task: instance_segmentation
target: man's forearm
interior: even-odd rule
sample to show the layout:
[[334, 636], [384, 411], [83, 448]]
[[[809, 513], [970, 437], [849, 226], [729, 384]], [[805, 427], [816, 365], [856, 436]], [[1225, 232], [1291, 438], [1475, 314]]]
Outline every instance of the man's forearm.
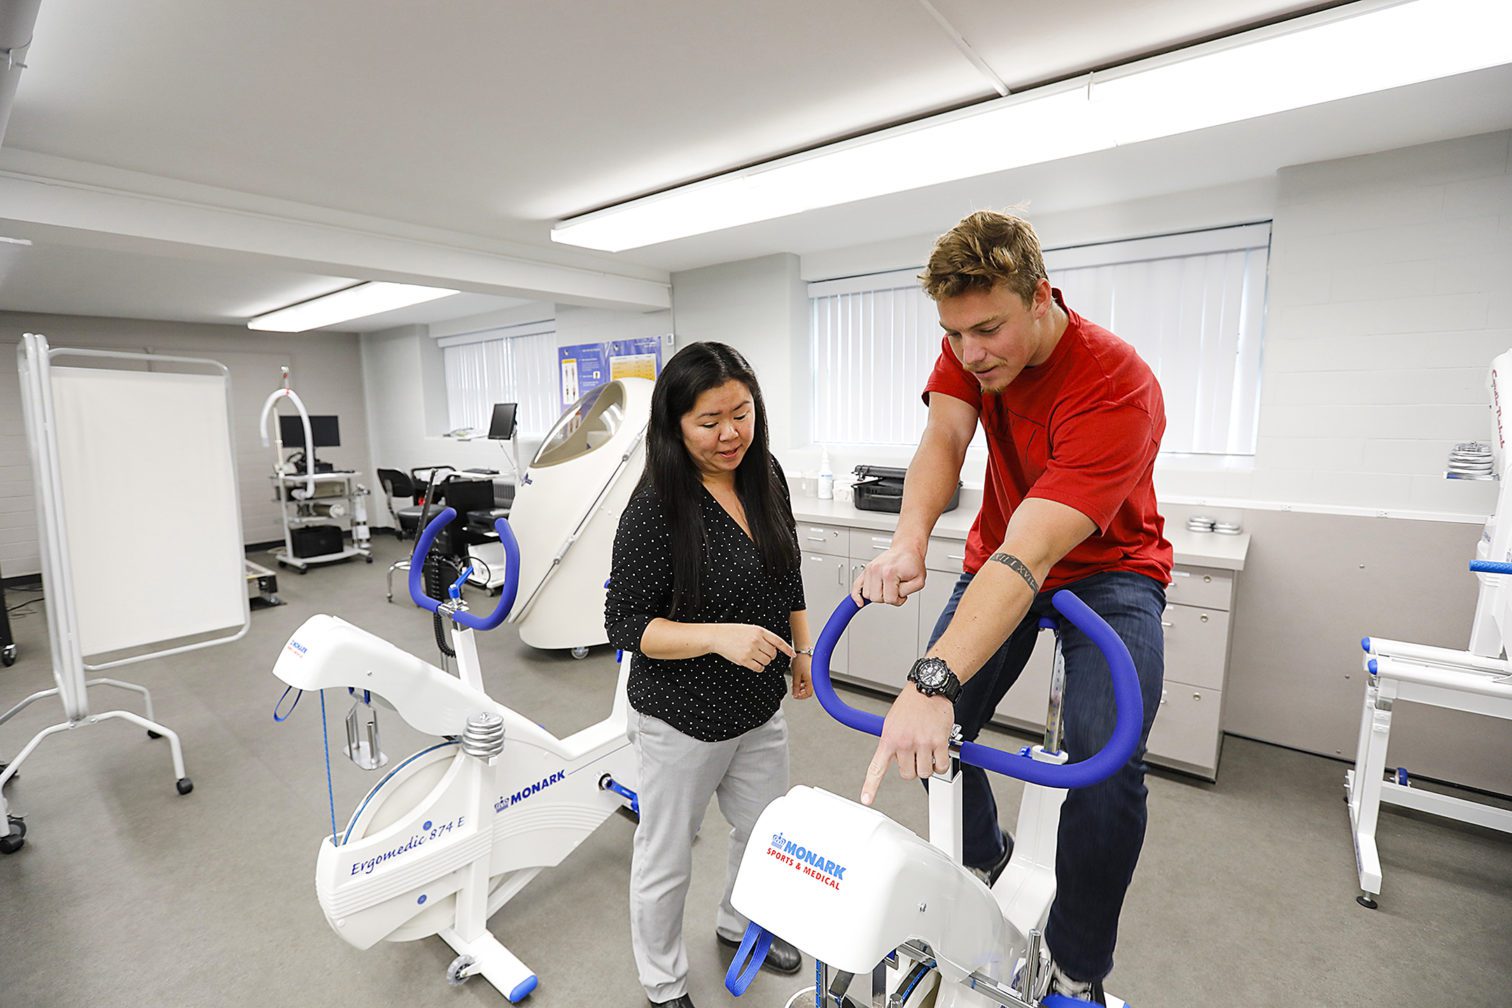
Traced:
[[927, 429], [907, 472], [903, 499], [897, 529], [893, 537], [894, 545], [913, 547], [922, 552], [937, 521], [948, 505], [957, 488], [964, 459], [964, 452], [944, 438]]
[[988, 562], [975, 576], [961, 599], [948, 627], [926, 656], [943, 658], [961, 682], [969, 680], [1004, 643], [1027, 612], [1035, 596], [1024, 579], [1003, 564]]
[[1024, 501], [1011, 519], [1005, 539], [980, 568], [961, 599], [947, 630], [927, 654], [943, 658], [961, 681], [967, 681], [1007, 639], [1022, 620], [1057, 562], [1096, 528], [1092, 521], [1069, 506], [1039, 498]]

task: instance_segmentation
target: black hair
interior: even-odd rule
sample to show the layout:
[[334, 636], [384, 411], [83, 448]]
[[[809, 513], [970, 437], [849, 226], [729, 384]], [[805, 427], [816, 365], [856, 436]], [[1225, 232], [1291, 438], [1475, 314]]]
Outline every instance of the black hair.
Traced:
[[646, 434], [647, 462], [639, 487], [651, 487], [660, 502], [670, 527], [673, 592], [668, 617], [686, 616], [698, 610], [706, 541], [702, 510], [703, 489], [700, 473], [687, 450], [680, 423], [701, 394], [735, 379], [750, 391], [756, 420], [752, 441], [735, 472], [736, 491], [745, 510], [752, 536], [768, 576], [776, 577], [794, 570], [800, 561], [791, 508], [769, 449], [767, 418], [760, 386], [749, 364], [737, 350], [718, 342], [695, 342], [679, 350], [665, 365], [653, 388], [651, 417]]

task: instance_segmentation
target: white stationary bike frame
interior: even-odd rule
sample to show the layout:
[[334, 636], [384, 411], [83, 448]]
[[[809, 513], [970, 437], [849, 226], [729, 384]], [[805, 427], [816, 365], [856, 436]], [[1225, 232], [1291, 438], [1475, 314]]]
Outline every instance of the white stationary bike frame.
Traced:
[[561, 740], [485, 693], [473, 631], [497, 627], [512, 606], [518, 579], [518, 547], [505, 519], [495, 522], [507, 554], [507, 581], [494, 613], [484, 620], [469, 614], [456, 586], [448, 604], [425, 597], [421, 588], [422, 564], [439, 530], [457, 516], [447, 507], [422, 532], [413, 554], [408, 583], [417, 604], [450, 620], [458, 678], [330, 615], [312, 617], [290, 638], [273, 671], [290, 686], [302, 690], [349, 687], [382, 699], [416, 729], [446, 739], [399, 762], [362, 802], [346, 829], [322, 841], [316, 869], [316, 892], [330, 924], [347, 941], [363, 949], [383, 940], [410, 940], [439, 934], [458, 954], [447, 973], [454, 984], [479, 974], [514, 1003], [536, 987], [537, 976], [488, 931], [487, 919], [543, 869], [558, 864], [605, 819], [628, 804], [635, 811], [634, 754], [627, 735], [628, 707], [625, 691], [628, 655], [622, 662], [610, 717]]
[[[816, 957], [815, 1005], [842, 1005], [857, 971], [870, 969], [870, 1005], [912, 1008], [928, 994], [930, 972], [941, 977], [933, 1002], [937, 1007], [1000, 1006], [1011, 1008], [1068, 1008], [1085, 1002], [1045, 993], [1050, 980], [1041, 962], [1042, 934], [1055, 893], [1055, 858], [1060, 806], [1067, 788], [1095, 784], [1125, 765], [1138, 743], [1144, 710], [1137, 675], [1126, 647], [1111, 628], [1070, 592], [1060, 591], [1052, 599], [1060, 614], [1094, 641], [1109, 660], [1119, 718], [1110, 742], [1090, 758], [1068, 766], [1060, 745], [1063, 668], [1058, 636], [1046, 742], [1014, 754], [953, 738], [951, 768], [930, 780], [928, 844], [879, 813], [815, 789], [799, 787], [768, 807], [752, 832], [734, 894], [735, 907], [753, 922], [726, 979], [732, 993], [744, 989], [739, 974], [752, 975], [751, 952], [759, 961], [771, 936], [827, 935], [817, 940], [847, 961], [844, 967], [824, 962], [824, 952], [795, 943]], [[960, 767], [962, 761], [1026, 781], [1013, 855], [990, 893], [962, 863], [962, 797]], [[841, 918], [850, 910], [850, 936], [835, 939], [821, 908], [835, 895], [820, 887], [803, 888], [802, 877], [787, 870], [776, 846], [819, 818], [841, 823], [827, 832], [808, 832], [847, 860], [832, 888], [855, 887], [839, 906]], [[813, 660], [814, 693], [829, 714], [849, 727], [880, 736], [883, 718], [852, 709], [838, 698], [830, 682], [828, 659], [858, 606], [848, 598], [841, 602], [822, 630]], [[870, 891], [873, 879], [893, 884], [889, 892]], [[847, 833], [862, 841], [848, 847], [840, 835]], [[1108, 1006], [1124, 1006], [1121, 1000], [1107, 995]]]
[[1487, 381], [1495, 424], [1494, 469], [1501, 482], [1495, 507], [1469, 567], [1480, 582], [1468, 649], [1458, 650], [1369, 636], [1362, 640], [1362, 665], [1367, 674], [1354, 767], [1345, 773], [1345, 789], [1360, 892], [1355, 901], [1369, 909], [1377, 909], [1384, 871], [1376, 838], [1381, 804], [1392, 804], [1512, 834], [1512, 811], [1490, 804], [1415, 787], [1405, 766], [1387, 776], [1388, 747], [1396, 706], [1401, 703], [1433, 706], [1512, 721], [1512, 663], [1503, 657], [1505, 641], [1512, 630], [1512, 477], [1506, 467], [1508, 434], [1502, 415], [1503, 393], [1511, 394], [1512, 350], [1493, 359]]

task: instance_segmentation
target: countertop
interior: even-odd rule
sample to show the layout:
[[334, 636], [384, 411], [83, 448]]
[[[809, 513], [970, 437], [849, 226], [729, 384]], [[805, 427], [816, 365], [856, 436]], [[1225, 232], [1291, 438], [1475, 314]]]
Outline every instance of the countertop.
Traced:
[[[1176, 564], [1239, 571], [1243, 569], [1250, 539], [1249, 532], [1232, 535], [1194, 532], [1168, 521], [1164, 534], [1174, 547]], [[795, 520], [802, 521], [890, 532], [895, 530], [897, 518], [894, 514], [857, 509], [848, 501], [819, 499], [795, 494], [792, 501]], [[965, 540], [977, 515], [977, 506], [963, 505], [941, 516], [934, 529], [933, 536], [949, 539]]]

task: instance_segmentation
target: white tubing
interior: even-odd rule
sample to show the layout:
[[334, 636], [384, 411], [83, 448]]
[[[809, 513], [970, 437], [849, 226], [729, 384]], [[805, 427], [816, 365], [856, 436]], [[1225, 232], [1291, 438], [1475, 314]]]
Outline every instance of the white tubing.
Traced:
[[1388, 657], [1377, 658], [1377, 675], [1394, 680], [1512, 701], [1512, 683], [1500, 682], [1478, 671], [1464, 671], [1458, 672], [1444, 668], [1427, 666]]
[[1369, 653], [1373, 656], [1406, 659], [1423, 663], [1446, 666], [1452, 668], [1467, 668], [1502, 675], [1512, 672], [1512, 667], [1506, 660], [1485, 657], [1461, 650], [1442, 648], [1381, 638], [1371, 637]]
[[[282, 397], [288, 397], [300, 415], [305, 436], [305, 450], [306, 486], [302, 489], [295, 489], [291, 492], [296, 499], [307, 499], [315, 495], [313, 437], [309, 415], [303, 403], [294, 391], [285, 386], [272, 392], [265, 402], [260, 420], [260, 430], [262, 442], [265, 446], [269, 444], [268, 419], [270, 415], [276, 415], [275, 402]], [[279, 434], [276, 429], [274, 434], [280, 465], [282, 461], [283, 445]]]

